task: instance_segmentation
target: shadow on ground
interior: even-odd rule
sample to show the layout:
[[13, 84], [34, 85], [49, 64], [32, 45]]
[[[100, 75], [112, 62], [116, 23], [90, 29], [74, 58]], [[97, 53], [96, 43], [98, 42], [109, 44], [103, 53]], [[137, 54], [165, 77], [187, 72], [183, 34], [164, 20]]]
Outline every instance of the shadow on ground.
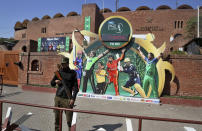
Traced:
[[97, 125], [92, 127], [96, 129], [90, 130], [88, 131], [96, 131], [101, 128], [105, 129], [107, 131], [113, 131], [118, 128], [119, 128], [124, 124], [119, 123], [117, 124], [111, 124]]
[[23, 92], [15, 92], [11, 93], [6, 94], [8, 93], [6, 93], [0, 96], [0, 98], [5, 97], [9, 97], [21, 94]]
[[32, 131], [40, 131], [42, 130], [30, 129]]

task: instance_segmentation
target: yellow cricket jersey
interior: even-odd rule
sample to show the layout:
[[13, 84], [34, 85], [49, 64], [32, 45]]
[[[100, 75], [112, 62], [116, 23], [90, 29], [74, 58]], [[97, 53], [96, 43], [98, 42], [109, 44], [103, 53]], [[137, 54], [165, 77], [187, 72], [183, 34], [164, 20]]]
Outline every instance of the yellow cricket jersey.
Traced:
[[97, 72], [96, 75], [97, 83], [101, 83], [105, 82], [106, 71], [105, 70], [101, 70], [98, 74]]

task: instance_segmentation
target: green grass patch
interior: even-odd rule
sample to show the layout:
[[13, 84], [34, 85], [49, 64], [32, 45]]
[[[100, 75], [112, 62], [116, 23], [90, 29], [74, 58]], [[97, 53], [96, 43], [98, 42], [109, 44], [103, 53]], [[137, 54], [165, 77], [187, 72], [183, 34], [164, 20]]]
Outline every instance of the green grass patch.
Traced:
[[172, 51], [171, 54], [184, 55], [186, 55], [186, 52], [182, 51]]
[[34, 84], [29, 84], [27, 85], [33, 86], [42, 87], [53, 88], [57, 88], [57, 86], [53, 87], [50, 85], [46, 85]]
[[202, 97], [198, 96], [169, 96], [166, 95], [162, 97], [176, 98], [189, 99], [198, 100], [202, 100]]

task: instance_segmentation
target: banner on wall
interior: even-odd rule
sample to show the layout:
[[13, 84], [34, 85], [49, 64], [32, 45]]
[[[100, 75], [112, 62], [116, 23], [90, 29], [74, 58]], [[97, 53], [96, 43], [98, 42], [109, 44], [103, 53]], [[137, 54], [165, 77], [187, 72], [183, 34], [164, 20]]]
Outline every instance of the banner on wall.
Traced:
[[91, 21], [90, 16], [86, 16], [85, 18], [84, 29], [88, 31], [90, 31], [90, 25]]
[[41, 50], [41, 38], [39, 38], [38, 41], [38, 46], [37, 51], [40, 52]]
[[38, 41], [38, 52], [46, 52], [51, 51], [64, 52], [68, 52], [69, 50], [70, 38], [68, 37], [50, 37], [48, 38], [39, 38]]
[[70, 38], [68, 37], [66, 37], [66, 42], [65, 51], [69, 52], [70, 44]]
[[[90, 27], [91, 21], [91, 17], [90, 16], [86, 16], [85, 18], [84, 29], [88, 31], [90, 31], [91, 25]], [[84, 38], [84, 42], [86, 40], [89, 44], [90, 40], [90, 37], [88, 36], [84, 36], [85, 40]]]
[[142, 37], [134, 37], [131, 24], [126, 18], [119, 16], [113, 16], [104, 20], [99, 29], [99, 35], [85, 30], [80, 32], [82, 35], [96, 38], [100, 38], [89, 45], [84, 49], [78, 45], [73, 32], [72, 41], [75, 46], [77, 52], [74, 54], [77, 54], [76, 62], [69, 54], [71, 62], [75, 64], [73, 69], [77, 71], [77, 78], [80, 84], [79, 88], [80, 90], [79, 97], [83, 97], [114, 100], [132, 101], [154, 103], [159, 103], [159, 98], [161, 95], [164, 87], [165, 81], [165, 70], [171, 71], [172, 77], [171, 82], [174, 78], [175, 74], [173, 66], [168, 62], [162, 60], [160, 56], [164, 52], [166, 45], [164, 42], [160, 48], [156, 48], [153, 43], [155, 36], [152, 34], [147, 34]]

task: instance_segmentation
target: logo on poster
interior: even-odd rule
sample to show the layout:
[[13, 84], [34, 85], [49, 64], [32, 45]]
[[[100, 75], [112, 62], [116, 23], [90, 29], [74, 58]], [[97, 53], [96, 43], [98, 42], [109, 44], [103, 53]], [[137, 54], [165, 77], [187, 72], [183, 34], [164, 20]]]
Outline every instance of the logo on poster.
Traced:
[[127, 45], [131, 39], [132, 35], [132, 27], [129, 21], [125, 18], [121, 16], [112, 16], [104, 20], [99, 29], [99, 37], [105, 47], [112, 49], [119, 49]]
[[108, 96], [107, 99], [112, 100], [112, 97]]
[[108, 24], [108, 31], [115, 31], [115, 32], [120, 34], [121, 33], [123, 32], [123, 24], [121, 23], [115, 24], [115, 22], [113, 21], [109, 21]]

